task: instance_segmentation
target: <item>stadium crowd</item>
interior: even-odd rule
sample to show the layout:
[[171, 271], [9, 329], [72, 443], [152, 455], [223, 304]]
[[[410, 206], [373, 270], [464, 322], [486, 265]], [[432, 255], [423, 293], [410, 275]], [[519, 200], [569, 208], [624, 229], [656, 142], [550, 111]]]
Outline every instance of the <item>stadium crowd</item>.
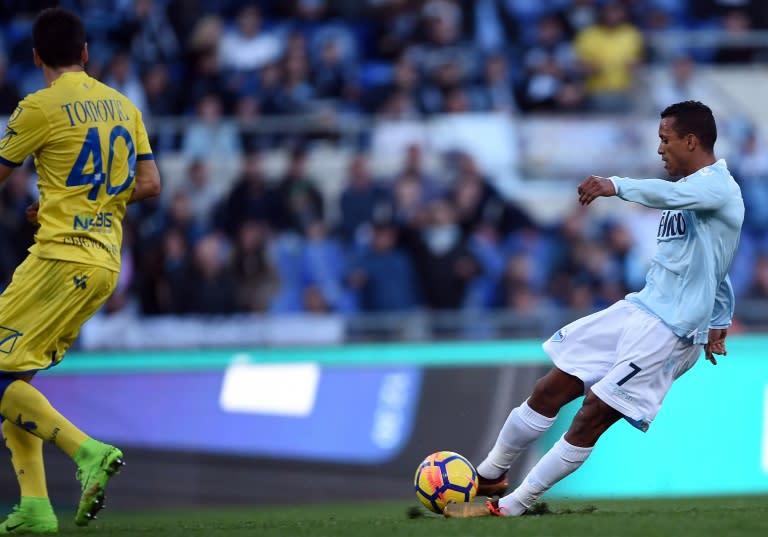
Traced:
[[[402, 169], [390, 177], [372, 177], [364, 145], [350, 161], [341, 197], [327, 200], [306, 168], [312, 141], [256, 134], [224, 119], [232, 117], [245, 121], [321, 112], [398, 119], [477, 111], [497, 111], [511, 114], [560, 113], [623, 113], [631, 109], [636, 65], [668, 60], [646, 45], [649, 32], [666, 29], [718, 27], [736, 33], [767, 26], [768, 20], [763, 2], [542, 0], [286, 0], [241, 2], [229, 0], [0, 1], [0, 116], [10, 114], [20, 97], [43, 86], [38, 72], [29, 68], [29, 25], [38, 8], [57, 3], [82, 13], [89, 33], [90, 73], [129, 96], [148, 118], [158, 161], [168, 152], [181, 152], [189, 161], [183, 187], [155, 200], [129, 207], [120, 286], [106, 308], [109, 312], [133, 308], [138, 314], [221, 314], [237, 312], [364, 312], [509, 308], [522, 314], [544, 307], [592, 309], [606, 306], [642, 284], [658, 222], [658, 213], [639, 210], [622, 220], [600, 220], [576, 208], [553, 226], [537, 223], [525, 208], [503, 197], [469, 153], [454, 151], [444, 156], [447, 177], [433, 177], [423, 166], [422, 147], [409, 146]], [[737, 160], [729, 162], [742, 184], [748, 206], [747, 227], [732, 278], [739, 296], [768, 297], [768, 161], [755, 131], [746, 133]], [[34, 229], [24, 218], [24, 208], [34, 200], [34, 168], [27, 162], [0, 193], [0, 278], [4, 286], [32, 240]], [[243, 165], [232, 189], [220, 198], [213, 195], [209, 158], [236, 159]], [[694, 61], [723, 63], [762, 61], [760, 49], [730, 47], [695, 51]], [[267, 177], [262, 156], [269, 148], [290, 143], [290, 159], [284, 177]], [[189, 117], [190, 127], [166, 135], [153, 118]], [[609, 43], [616, 51], [611, 66], [601, 65], [595, 52]]]

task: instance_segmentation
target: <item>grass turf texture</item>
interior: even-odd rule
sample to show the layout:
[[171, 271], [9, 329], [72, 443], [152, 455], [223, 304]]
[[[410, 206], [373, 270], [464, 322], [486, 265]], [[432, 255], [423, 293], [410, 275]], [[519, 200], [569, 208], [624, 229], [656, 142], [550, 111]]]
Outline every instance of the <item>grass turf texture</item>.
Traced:
[[730, 537], [768, 535], [768, 496], [579, 502], [573, 501], [555, 501], [547, 503], [552, 514], [506, 519], [492, 517], [477, 519], [445, 519], [420, 508], [419, 517], [409, 517], [408, 512], [413, 510], [414, 503], [375, 503], [314, 505], [301, 507], [263, 507], [247, 509], [177, 511], [152, 513], [105, 512], [102, 519], [85, 528], [76, 528], [67, 513], [60, 513], [60, 535], [159, 536], [169, 537], [194, 535], [207, 536], [353, 537], [462, 536], [504, 537], [542, 536], [585, 537], [606, 536], [639, 537], [668, 536], [683, 537], [726, 536]]

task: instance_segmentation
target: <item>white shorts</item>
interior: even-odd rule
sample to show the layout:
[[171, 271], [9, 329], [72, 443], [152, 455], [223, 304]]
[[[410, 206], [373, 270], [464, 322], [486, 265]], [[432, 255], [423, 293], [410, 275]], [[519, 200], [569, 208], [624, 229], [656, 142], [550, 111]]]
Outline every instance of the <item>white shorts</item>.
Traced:
[[694, 365], [700, 354], [702, 347], [677, 336], [659, 319], [629, 301], [621, 300], [608, 308], [568, 324], [543, 344], [543, 348], [559, 369], [583, 380], [585, 393], [590, 390], [604, 402], [624, 415], [630, 423], [645, 432], [660, 409], [662, 402], [673, 382]]

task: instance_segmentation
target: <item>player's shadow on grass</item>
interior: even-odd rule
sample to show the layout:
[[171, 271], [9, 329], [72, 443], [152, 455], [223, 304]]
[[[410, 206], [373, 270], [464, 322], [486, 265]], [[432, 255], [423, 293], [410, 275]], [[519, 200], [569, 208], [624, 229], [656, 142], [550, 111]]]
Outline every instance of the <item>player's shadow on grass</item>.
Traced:
[[[573, 514], [588, 514], [597, 511], [597, 506], [587, 506], [576, 509], [568, 508], [552, 510], [546, 502], [537, 502], [526, 512], [524, 516], [568, 515]], [[406, 514], [409, 519], [426, 518], [444, 518], [441, 514], [433, 513], [429, 511], [421, 506], [413, 506], [409, 507]]]

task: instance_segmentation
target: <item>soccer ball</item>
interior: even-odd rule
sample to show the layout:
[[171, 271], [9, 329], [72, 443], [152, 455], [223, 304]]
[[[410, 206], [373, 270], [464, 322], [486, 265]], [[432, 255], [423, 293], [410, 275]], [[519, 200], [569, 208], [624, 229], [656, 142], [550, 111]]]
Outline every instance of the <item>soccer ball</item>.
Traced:
[[439, 451], [428, 456], [419, 465], [414, 476], [414, 484], [416, 495], [423, 505], [435, 513], [442, 513], [446, 504], [450, 502], [471, 502], [475, 497], [477, 490], [477, 472], [468, 460], [455, 452], [447, 451]]

